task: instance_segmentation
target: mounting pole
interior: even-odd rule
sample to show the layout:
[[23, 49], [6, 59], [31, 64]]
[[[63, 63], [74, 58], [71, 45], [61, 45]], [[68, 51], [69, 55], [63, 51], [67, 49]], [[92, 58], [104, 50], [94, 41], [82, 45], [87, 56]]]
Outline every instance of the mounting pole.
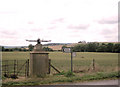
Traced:
[[71, 72], [73, 72], [73, 61], [72, 52], [72, 48], [71, 50]]

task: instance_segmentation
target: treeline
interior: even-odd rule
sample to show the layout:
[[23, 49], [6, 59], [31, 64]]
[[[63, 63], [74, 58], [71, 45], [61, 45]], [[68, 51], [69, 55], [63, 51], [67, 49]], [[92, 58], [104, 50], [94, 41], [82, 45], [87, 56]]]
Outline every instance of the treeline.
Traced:
[[[28, 47], [24, 47], [16, 48], [18, 47], [12, 48], [4, 48], [6, 47], [2, 46], [2, 51], [6, 52], [19, 51], [24, 51], [24, 52], [28, 51], [32, 51], [34, 47], [31, 43]], [[43, 47], [43, 50], [46, 51], [53, 51], [53, 49], [47, 47]], [[1, 51], [1, 47], [0, 49]]]
[[16, 48], [18, 47], [14, 48], [4, 48], [4, 46], [2, 46], [2, 51], [8, 52], [17, 51], [25, 51], [23, 52], [29, 51], [29, 49], [23, 48]]
[[101, 43], [92, 42], [84, 44], [79, 44], [73, 47], [73, 51], [76, 52], [109, 52], [120, 53], [120, 43]]
[[[52, 51], [54, 50], [48, 47], [43, 47], [43, 51]], [[30, 52], [31, 51], [32, 51], [34, 47], [31, 43], [28, 47]]]
[[19, 47], [11, 48], [4, 48], [6, 47], [2, 46], [2, 51], [8, 52], [17, 51], [22, 51], [26, 52], [27, 51], [31, 51], [34, 47], [31, 43], [28, 47], [26, 46]]
[[[100, 43], [94, 42], [91, 42], [87, 43], [81, 43], [77, 45], [76, 45], [73, 47], [72, 48], [74, 52], [107, 52], [120, 53], [120, 43]], [[28, 47], [14, 48], [4, 48], [4, 46], [2, 46], [2, 51], [8, 52], [13, 51], [25, 51], [23, 52], [28, 51], [32, 51], [34, 47], [31, 43]], [[43, 50], [46, 51], [56, 51], [56, 50], [52, 49], [48, 47], [43, 47]], [[62, 46], [61, 50], [57, 50], [59, 51], [63, 51], [63, 49], [67, 47], [67, 45], [63, 45], [63, 48]]]

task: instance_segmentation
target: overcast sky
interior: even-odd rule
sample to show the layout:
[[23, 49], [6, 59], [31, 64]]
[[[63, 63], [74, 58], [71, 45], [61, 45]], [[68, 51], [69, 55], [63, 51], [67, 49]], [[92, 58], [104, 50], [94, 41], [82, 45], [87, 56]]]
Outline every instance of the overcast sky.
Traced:
[[[16, 46], [29, 45], [30, 43], [31, 42], [26, 42], [25, 39], [29, 39], [33, 40], [38, 38], [48, 40], [52, 40], [51, 44], [52, 43], [76, 43], [79, 41], [83, 41], [92, 42], [96, 41], [101, 42], [114, 42], [118, 41], [118, 1], [120, 0], [1, 0], [0, 3], [0, 45], [12, 46]], [[31, 43], [34, 44], [36, 43]]]

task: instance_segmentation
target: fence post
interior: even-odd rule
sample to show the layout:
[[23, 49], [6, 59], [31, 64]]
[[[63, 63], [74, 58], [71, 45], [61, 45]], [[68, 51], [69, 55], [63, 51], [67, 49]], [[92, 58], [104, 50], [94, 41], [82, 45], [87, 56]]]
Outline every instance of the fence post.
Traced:
[[6, 70], [7, 68], [6, 72], [7, 70], [7, 74], [9, 77], [9, 69], [8, 60], [6, 60]]
[[48, 70], [48, 74], [50, 74], [51, 70], [51, 59], [49, 59], [49, 64], [48, 68], [49, 66]]
[[16, 69], [16, 60], [14, 60], [14, 75], [15, 77]]
[[27, 75], [27, 61], [26, 59], [25, 66], [25, 78]]
[[18, 72], [18, 60], [16, 60], [16, 65], [17, 69], [16, 72]]
[[73, 55], [72, 57], [73, 52], [71, 50], [71, 72], [73, 72]]
[[95, 59], [93, 59], [93, 70], [95, 70]]
[[5, 70], [4, 75], [6, 75], [6, 61], [5, 59], [5, 63], [4, 67], [5, 65]]
[[29, 75], [29, 58], [27, 61], [27, 68], [26, 66], [27, 70], [27, 78]]

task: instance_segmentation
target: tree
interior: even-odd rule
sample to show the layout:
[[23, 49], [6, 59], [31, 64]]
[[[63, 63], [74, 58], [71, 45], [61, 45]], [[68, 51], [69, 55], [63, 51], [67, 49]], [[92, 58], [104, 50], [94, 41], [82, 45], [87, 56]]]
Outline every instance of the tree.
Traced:
[[99, 45], [99, 47], [95, 50], [98, 52], [106, 52], [107, 47], [105, 46], [107, 45]]
[[15, 47], [17, 48], [13, 48], [14, 51], [19, 51], [19, 48]]
[[30, 52], [31, 51], [32, 51], [34, 47], [31, 43], [28, 47]]
[[81, 45], [77, 45], [73, 47], [73, 51], [76, 52], [81, 52]]
[[46, 51], [53, 51], [53, 49], [47, 47], [43, 47], [43, 50]]
[[116, 43], [113, 48], [113, 52], [120, 53], [120, 43]]
[[6, 50], [5, 49], [3, 45], [2, 47], [2, 51]]
[[64, 52], [64, 48], [68, 48], [67, 47], [66, 45], [63, 45], [61, 50], [63, 51], [61, 52]]
[[6, 51], [6, 52], [10, 50], [8, 49], [3, 50]]
[[78, 52], [113, 52], [120, 53], [120, 43], [112, 44], [114, 43], [107, 43], [109, 44], [101, 43], [102, 44], [94, 42], [89, 42], [91, 43], [83, 44], [79, 44], [73, 47], [73, 51]]
[[9, 51], [13, 51], [13, 49], [9, 49]]
[[96, 52], [96, 50], [98, 46], [98, 44], [97, 43], [91, 42], [90, 44], [89, 42], [86, 46], [86, 50], [89, 52]]
[[113, 52], [113, 48], [114, 44], [113, 43], [109, 43], [108, 42], [106, 51], [109, 52]]

